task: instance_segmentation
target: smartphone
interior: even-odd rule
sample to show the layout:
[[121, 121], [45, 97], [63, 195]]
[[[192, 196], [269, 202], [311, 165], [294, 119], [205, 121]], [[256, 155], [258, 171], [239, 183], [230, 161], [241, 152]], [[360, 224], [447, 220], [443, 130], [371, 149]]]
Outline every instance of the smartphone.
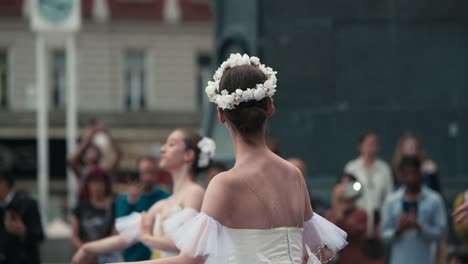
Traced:
[[346, 198], [352, 198], [360, 196], [362, 193], [362, 186], [359, 182], [355, 181], [357, 182], [352, 182], [346, 185], [344, 192], [345, 199]]
[[409, 214], [411, 212], [415, 212], [417, 214], [418, 205], [416, 201], [403, 201], [403, 205], [402, 206], [403, 212]]

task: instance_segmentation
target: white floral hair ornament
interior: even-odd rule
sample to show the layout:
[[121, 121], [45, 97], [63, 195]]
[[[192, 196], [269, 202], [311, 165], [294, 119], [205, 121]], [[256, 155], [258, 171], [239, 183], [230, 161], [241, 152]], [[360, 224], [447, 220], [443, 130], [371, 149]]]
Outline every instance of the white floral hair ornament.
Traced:
[[[223, 110], [230, 110], [235, 109], [236, 106], [243, 102], [247, 102], [253, 100], [259, 101], [267, 97], [271, 97], [275, 94], [277, 85], [276, 71], [271, 68], [261, 64], [259, 58], [252, 56], [251, 58], [246, 54], [242, 55], [238, 53], [236, 54], [231, 54], [229, 58], [218, 68], [213, 77], [214, 81], [209, 81], [205, 91], [210, 101], [214, 103]], [[238, 89], [234, 92], [229, 94], [228, 90], [219, 91], [220, 87], [219, 88], [220, 81], [225, 71], [231, 68], [243, 65], [252, 65], [258, 68], [266, 77], [266, 81], [261, 84], [257, 84], [256, 87], [248, 88], [245, 90]]]
[[205, 168], [209, 165], [211, 160], [214, 158], [215, 154], [216, 146], [215, 142], [212, 139], [205, 137], [199, 141], [197, 145], [200, 150], [200, 152], [198, 160], [198, 164], [197, 164], [199, 168]]

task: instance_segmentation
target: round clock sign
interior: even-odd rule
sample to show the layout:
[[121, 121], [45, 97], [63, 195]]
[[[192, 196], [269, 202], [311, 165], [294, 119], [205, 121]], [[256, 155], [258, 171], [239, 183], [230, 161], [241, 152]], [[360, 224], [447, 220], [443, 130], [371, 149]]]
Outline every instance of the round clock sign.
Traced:
[[68, 18], [72, 12], [73, 4], [73, 0], [38, 0], [39, 14], [50, 22], [54, 23], [58, 23], [62, 22]]

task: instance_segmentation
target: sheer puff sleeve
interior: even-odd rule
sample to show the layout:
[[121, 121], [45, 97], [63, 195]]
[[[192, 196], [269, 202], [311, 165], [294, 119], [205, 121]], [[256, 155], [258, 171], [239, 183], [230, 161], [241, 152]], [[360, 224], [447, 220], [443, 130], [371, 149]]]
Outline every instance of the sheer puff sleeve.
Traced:
[[201, 256], [206, 257], [206, 263], [220, 263], [227, 259], [230, 256], [232, 248], [232, 241], [222, 225], [211, 217], [202, 212], [174, 231], [169, 234], [178, 248], [185, 253], [193, 257]]
[[120, 217], [116, 219], [115, 224], [115, 226], [116, 230], [123, 239], [128, 243], [134, 242], [134, 241], [138, 240], [139, 237], [141, 232], [141, 214], [136, 212], [133, 212], [132, 214], [125, 216]]
[[312, 253], [321, 260], [330, 258], [329, 254], [326, 253], [324, 249], [331, 250], [334, 255], [348, 244], [346, 240], [347, 236], [347, 233], [335, 225], [319, 215], [314, 213], [313, 217], [309, 220], [304, 223], [303, 230], [303, 245], [304, 253], [310, 255]]

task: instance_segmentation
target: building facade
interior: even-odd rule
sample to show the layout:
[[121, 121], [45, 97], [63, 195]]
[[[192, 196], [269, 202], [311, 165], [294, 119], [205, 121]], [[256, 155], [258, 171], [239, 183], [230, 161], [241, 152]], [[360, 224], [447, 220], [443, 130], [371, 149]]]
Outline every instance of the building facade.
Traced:
[[[200, 110], [200, 85], [208, 73], [212, 47], [212, 28], [209, 1], [199, 0], [82, 0], [82, 26], [76, 37], [78, 65], [77, 87], [78, 121], [81, 134], [93, 117], [103, 120], [122, 147], [124, 153], [123, 168], [134, 167], [134, 160], [140, 155], [154, 153], [172, 128], [179, 127], [199, 128], [201, 119]], [[36, 35], [30, 28], [29, 15], [30, 1], [7, 0], [0, 2], [0, 159], [4, 161], [2, 166], [17, 171], [20, 179], [28, 179], [34, 181], [35, 175], [35, 144], [36, 131], [35, 42]], [[67, 102], [65, 47], [51, 35], [47, 42], [47, 60], [46, 75], [51, 154], [51, 177], [58, 180], [65, 179], [65, 114]], [[28, 160], [26, 170], [22, 164], [26, 156]]]

